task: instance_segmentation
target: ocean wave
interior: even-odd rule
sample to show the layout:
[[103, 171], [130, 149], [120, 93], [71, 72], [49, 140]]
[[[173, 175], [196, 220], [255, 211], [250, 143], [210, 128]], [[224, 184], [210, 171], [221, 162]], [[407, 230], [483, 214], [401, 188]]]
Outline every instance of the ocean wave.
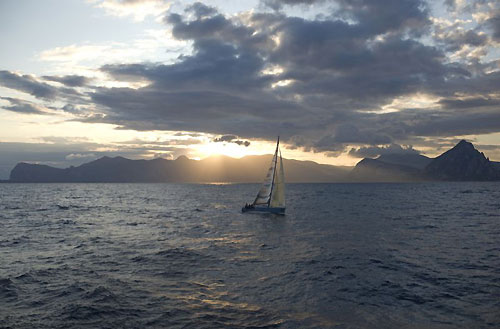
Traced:
[[70, 184], [62, 186], [5, 184], [0, 207], [2, 230], [0, 241], [0, 327], [11, 328], [351, 328], [404, 328], [410, 324], [417, 328], [500, 328], [498, 292], [499, 270], [498, 183], [421, 184], [289, 184], [285, 217], [247, 216], [240, 213], [241, 206], [257, 187], [251, 184], [224, 186], [165, 184]]
[[0, 278], [0, 294], [4, 295], [2, 296], [7, 296], [11, 295], [13, 296], [17, 296], [17, 293], [15, 292], [17, 288], [15, 286], [12, 280], [8, 278]]

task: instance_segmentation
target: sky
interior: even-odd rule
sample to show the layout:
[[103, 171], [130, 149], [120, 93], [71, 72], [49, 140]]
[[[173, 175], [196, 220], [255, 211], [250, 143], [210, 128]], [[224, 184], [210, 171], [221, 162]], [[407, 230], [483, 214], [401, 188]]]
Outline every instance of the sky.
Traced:
[[241, 1], [87, 0], [1, 0], [0, 9], [0, 179], [5, 179], [16, 163], [21, 161], [65, 167], [90, 161], [105, 155], [148, 159], [156, 157], [174, 159], [181, 155], [197, 159], [218, 155], [239, 156], [271, 153], [279, 134], [284, 157], [338, 165], [353, 165], [363, 158], [390, 153], [406, 153], [437, 156], [463, 139], [469, 140], [492, 160], [500, 160], [500, 4], [495, 0], [449, 0], [437, 1], [411, 0], [268, 0]]

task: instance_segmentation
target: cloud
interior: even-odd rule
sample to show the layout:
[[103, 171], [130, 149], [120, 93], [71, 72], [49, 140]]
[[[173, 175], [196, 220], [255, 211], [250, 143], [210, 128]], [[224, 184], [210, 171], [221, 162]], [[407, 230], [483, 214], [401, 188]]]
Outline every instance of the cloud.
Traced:
[[212, 140], [215, 142], [223, 142], [234, 143], [241, 146], [242, 145], [246, 147], [247, 147], [250, 145], [250, 141], [237, 139], [239, 138], [238, 137], [234, 135], [224, 135]]
[[489, 97], [488, 98], [484, 97], [471, 97], [473, 98], [459, 99], [442, 99], [438, 102], [445, 108], [452, 109], [476, 108], [480, 107], [493, 106], [500, 106], [500, 98], [493, 99]]
[[415, 150], [412, 146], [402, 146], [398, 144], [389, 144], [391, 145], [381, 147], [377, 146], [362, 147], [356, 148], [351, 148], [348, 155], [358, 158], [363, 158], [367, 157], [370, 158], [374, 158], [381, 155], [394, 154], [420, 154], [419, 150]]
[[[425, 3], [404, 1], [393, 4], [398, 13], [384, 2], [352, 2], [336, 1], [341, 15], [354, 21], [349, 23], [335, 16], [320, 20], [289, 17], [281, 13], [250, 13], [243, 16], [229, 17], [208, 6], [198, 3], [187, 7], [185, 14], [170, 13], [164, 18], [177, 39], [193, 42], [193, 54], [181, 56], [174, 64], [143, 63], [106, 65], [100, 68], [112, 78], [130, 81], [148, 81], [148, 85], [138, 89], [122, 88], [98, 88], [89, 94], [93, 102], [105, 109], [105, 116], [89, 118], [90, 122], [108, 122], [139, 130], [182, 130], [241, 136], [245, 138], [274, 138], [277, 130], [290, 144], [301, 140], [300, 147], [337, 154], [350, 145], [375, 145], [395, 143], [399, 140], [416, 139], [420, 132], [442, 129], [443, 134], [472, 131], [496, 131], [494, 127], [480, 129], [462, 121], [457, 130], [447, 124], [450, 115], [436, 108], [440, 105], [458, 111], [461, 101], [455, 93], [480, 95], [486, 92], [496, 92], [497, 73], [469, 72], [467, 66], [448, 62], [445, 50], [408, 37], [405, 31], [412, 30], [417, 35], [430, 24]], [[419, 93], [443, 100], [435, 104], [436, 111], [425, 111], [400, 108], [393, 116], [376, 114], [386, 105], [401, 97], [411, 97]], [[478, 48], [486, 42], [480, 33], [454, 34], [456, 44], [464, 42]], [[368, 16], [368, 9], [381, 13], [388, 22]], [[473, 116], [479, 118], [479, 108], [475, 107]], [[433, 120], [442, 127], [428, 123]], [[382, 118], [390, 120], [390, 126]]]
[[38, 98], [49, 99], [54, 99], [57, 93], [57, 89], [48, 84], [41, 82], [37, 81], [33, 76], [27, 75], [22, 75], [4, 70], [0, 71], [0, 85], [12, 89], [19, 90], [34, 96]]
[[144, 80], [150, 81], [150, 85], [134, 90], [127, 88], [99, 88], [90, 95], [94, 102], [109, 109], [105, 119], [135, 129], [183, 130], [218, 133], [222, 131], [228, 133], [241, 132], [245, 136], [267, 136], [270, 131], [282, 125], [283, 117], [300, 119], [305, 114], [298, 104], [285, 99], [281, 99], [272, 93], [269, 87], [275, 78], [261, 74], [264, 67], [264, 58], [249, 49], [232, 45], [217, 38], [206, 38], [202, 36], [193, 44], [194, 52], [191, 56], [184, 56], [176, 63], [168, 65], [160, 64], [107, 65], [102, 67], [102, 71], [117, 79]]
[[487, 21], [486, 24], [492, 31], [492, 36], [495, 40], [500, 42], [500, 9], [497, 9], [490, 17]]
[[406, 31], [413, 35], [420, 35], [424, 29], [430, 22], [428, 17], [429, 13], [426, 2], [422, 0], [338, 0], [337, 2], [340, 6], [339, 12], [345, 16], [354, 19], [360, 25], [376, 34], [399, 31]]
[[[154, 146], [167, 147], [171, 148], [171, 146], [188, 146], [202, 143], [201, 139], [191, 138], [181, 139], [151, 140], [135, 139], [121, 142], [117, 142], [117, 144], [131, 145], [138, 146], [147, 146], [149, 147]], [[184, 136], [186, 135], [181, 135]]]
[[276, 10], [282, 9], [285, 6], [294, 6], [299, 5], [308, 6], [326, 3], [331, 4], [330, 9], [334, 8], [331, 14], [334, 17], [340, 17], [344, 20], [352, 21], [356, 22], [357, 27], [365, 31], [365, 33], [380, 34], [391, 32], [405, 31], [417, 35], [421, 34], [425, 28], [430, 23], [429, 18], [429, 11], [426, 1], [419, 0], [334, 0], [261, 0], [261, 4]]
[[58, 82], [64, 85], [71, 87], [80, 87], [84, 86], [88, 84], [92, 81], [92, 79], [84, 76], [76, 75], [67, 75], [65, 76], [43, 76], [42, 78], [47, 81], [51, 81]]
[[156, 17], [163, 14], [167, 10], [170, 8], [170, 2], [162, 0], [89, 0], [89, 2], [93, 2], [96, 7], [104, 9], [106, 13], [113, 16], [124, 17], [131, 16], [136, 21], [143, 21], [146, 17], [151, 15]]
[[432, 36], [437, 45], [439, 45], [445, 52], [449, 52], [451, 58], [471, 63], [478, 63], [483, 57], [487, 55], [490, 44], [488, 33], [485, 33], [480, 25], [470, 28], [470, 21], [466, 21], [458, 19], [451, 20], [440, 18], [432, 18], [433, 24], [433, 31]]
[[93, 153], [88, 153], [84, 154], [80, 153], [72, 153], [68, 155], [64, 158], [67, 160], [81, 159], [96, 158], [95, 154]]
[[8, 106], [2, 106], [1, 109], [13, 112], [24, 114], [30, 114], [47, 115], [53, 113], [47, 112], [45, 108], [39, 105], [20, 99], [13, 98], [9, 97], [4, 97], [0, 96], [0, 98], [7, 101], [12, 105]]
[[475, 47], [485, 45], [487, 42], [487, 35], [480, 31], [472, 29], [465, 29], [460, 26], [464, 23], [460, 21], [451, 22], [435, 19], [434, 22], [434, 30], [433, 37], [444, 45], [447, 51], [456, 51], [462, 48], [463, 46], [468, 45]]
[[[23, 75], [4, 70], [0, 72], [0, 85], [14, 90], [26, 93], [35, 97], [46, 103], [58, 101], [68, 101], [86, 103], [84, 99], [84, 95], [72, 88], [64, 87], [56, 87], [40, 81], [32, 75]], [[5, 108], [14, 111], [32, 113], [37, 111], [44, 112], [41, 104], [25, 101], [20, 99], [4, 98], [5, 99], [15, 103], [15, 107]]]
[[281, 9], [285, 6], [290, 6], [303, 5], [307, 6], [310, 5], [323, 3], [327, 1], [328, 0], [261, 0], [261, 5], [266, 6], [275, 10], [277, 10]]
[[[336, 156], [353, 148], [359, 152], [368, 152], [367, 146], [380, 151], [381, 145], [390, 145], [387, 150], [396, 150], [396, 145], [412, 144], [416, 147], [425, 143], [425, 137], [446, 138], [460, 135], [499, 132], [498, 117], [500, 74], [497, 56], [491, 50], [495, 42], [495, 14], [486, 13], [483, 1], [464, 6], [447, 1], [449, 8], [456, 11], [469, 10], [470, 15], [484, 14], [481, 19], [469, 20], [431, 17], [431, 9], [424, 1], [340, 0], [325, 1], [303, 0], [267, 0], [264, 4], [276, 10], [253, 11], [226, 15], [214, 7], [197, 2], [175, 12], [163, 12], [163, 21], [175, 42], [190, 45], [190, 49], [171, 61], [161, 62], [136, 61], [144, 52], [128, 53], [124, 60], [123, 45], [101, 45], [96, 49], [90, 45], [61, 47], [42, 53], [42, 58], [70, 63], [84, 61], [87, 55], [93, 60], [112, 49], [117, 53], [98, 63], [100, 75], [105, 74], [110, 84], [96, 83], [78, 75], [43, 77], [49, 84], [31, 76], [4, 71], [0, 74], [0, 84], [35, 96], [47, 102], [52, 101], [65, 111], [75, 115], [75, 121], [117, 124], [120, 129], [183, 131], [221, 136], [216, 141], [247, 143], [253, 138], [273, 140], [278, 133], [289, 146]], [[320, 5], [328, 11], [313, 19], [287, 15], [288, 5]], [[101, 1], [96, 3], [123, 9], [155, 2], [132, 0], [128, 1]], [[175, 147], [167, 145], [132, 143], [126, 147]], [[69, 87], [80, 87], [81, 95]]]

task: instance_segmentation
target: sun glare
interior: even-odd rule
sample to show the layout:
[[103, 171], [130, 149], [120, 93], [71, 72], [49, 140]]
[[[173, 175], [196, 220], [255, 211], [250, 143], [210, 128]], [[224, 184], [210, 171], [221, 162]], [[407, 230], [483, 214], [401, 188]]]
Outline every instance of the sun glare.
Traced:
[[247, 155], [254, 154], [259, 154], [254, 151], [255, 148], [250, 146], [248, 147], [234, 143], [226, 142], [212, 142], [196, 145], [196, 153], [198, 153], [200, 158], [204, 158], [213, 156], [222, 155], [231, 157], [236, 158], [240, 158]]

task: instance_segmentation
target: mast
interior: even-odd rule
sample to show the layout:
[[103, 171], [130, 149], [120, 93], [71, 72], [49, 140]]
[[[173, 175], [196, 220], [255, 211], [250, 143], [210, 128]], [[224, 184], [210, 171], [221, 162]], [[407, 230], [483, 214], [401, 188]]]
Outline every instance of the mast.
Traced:
[[274, 160], [275, 160], [274, 164], [274, 168], [272, 182], [271, 189], [268, 202], [268, 207], [270, 206], [270, 202], [271, 202], [274, 185], [275, 175], [276, 175], [277, 159], [278, 152], [279, 146], [279, 135], [278, 137], [277, 144], [275, 152]]

